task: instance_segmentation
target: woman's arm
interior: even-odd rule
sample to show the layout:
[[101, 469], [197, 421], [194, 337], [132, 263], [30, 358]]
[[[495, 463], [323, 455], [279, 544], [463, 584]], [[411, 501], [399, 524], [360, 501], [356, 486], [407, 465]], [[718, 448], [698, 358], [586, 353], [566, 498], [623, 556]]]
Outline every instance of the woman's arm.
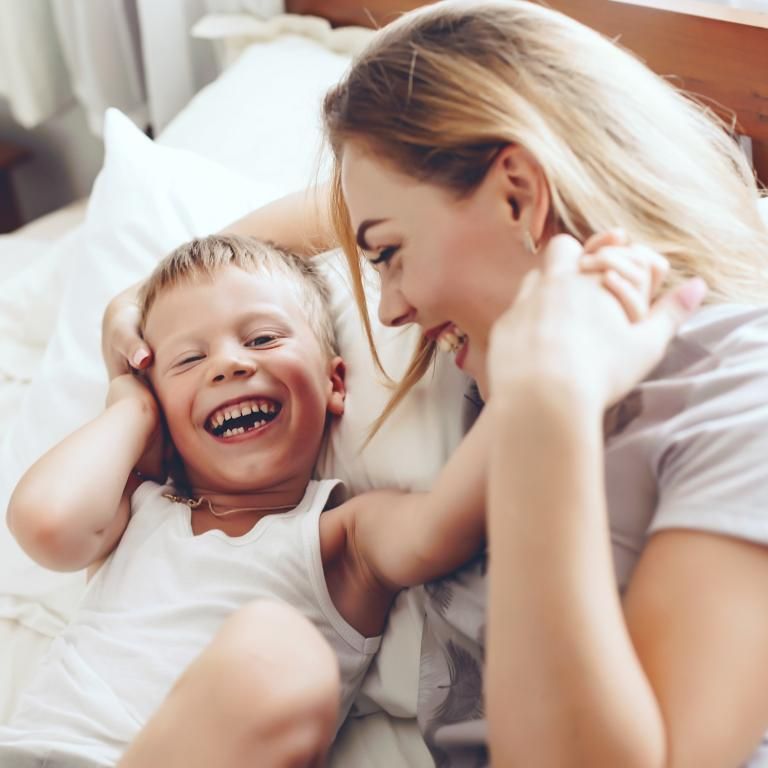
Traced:
[[551, 766], [621, 766], [625, 768], [663, 768], [666, 748], [662, 716], [650, 684], [638, 660], [623, 617], [613, 569], [604, 492], [601, 411], [586, 407], [580, 392], [570, 391], [562, 381], [555, 387], [540, 381], [527, 388], [517, 387], [513, 396], [492, 399], [487, 409], [493, 413], [495, 428], [489, 470], [489, 585], [486, 686], [492, 760], [500, 765]]
[[102, 558], [118, 541], [128, 521], [130, 492], [135, 488], [131, 473], [158, 424], [158, 408], [150, 392], [132, 376], [126, 375], [113, 381], [110, 388], [110, 403], [100, 415], [53, 447], [24, 474], [11, 497], [7, 513], [8, 526], [25, 551], [44, 566], [56, 570], [79, 570]]
[[337, 245], [334, 229], [329, 215], [328, 186], [322, 185], [317, 187], [305, 189], [288, 195], [264, 206], [227, 226], [222, 232], [231, 234], [246, 235], [273, 242], [287, 250], [308, 258], [319, 253], [329, 250]]
[[352, 513], [349, 520], [349, 540], [359, 558], [381, 584], [393, 591], [409, 586], [424, 583], [449, 573], [465, 563], [481, 550], [485, 542], [485, 490], [490, 429], [489, 417], [484, 411], [438, 475], [432, 490], [422, 493], [403, 493], [392, 491], [373, 492], [353, 498], [348, 504]]
[[[489, 467], [489, 612], [487, 632], [487, 707], [492, 758], [501, 765], [558, 766], [609, 765], [656, 767], [736, 765], [746, 758], [768, 716], [762, 675], [730, 667], [732, 659], [717, 658], [730, 643], [739, 659], [766, 666], [768, 651], [755, 652], [754, 639], [741, 636], [745, 629], [763, 640], [768, 630], [759, 605], [768, 577], [768, 564], [746, 557], [734, 573], [724, 576], [743, 544], [721, 542], [707, 553], [713, 557], [710, 573], [694, 575], [694, 563], [708, 571], [697, 551], [701, 535], [685, 533], [678, 559], [667, 549], [670, 533], [656, 534], [641, 559], [627, 596], [626, 617], [615, 582], [605, 497], [602, 413], [656, 365], [677, 327], [701, 301], [705, 290], [699, 281], [690, 282], [657, 300], [646, 320], [629, 327], [590, 285], [566, 267], [573, 258], [571, 243], [561, 240], [546, 257], [544, 273], [529, 281], [515, 305], [494, 326], [489, 352], [490, 410], [494, 415]], [[722, 577], [731, 589], [743, 579], [747, 608], [740, 620], [717, 628], [718, 612], [699, 599], [698, 575], [703, 585]], [[726, 709], [757, 706], [757, 710], [726, 735], [712, 738]], [[700, 631], [711, 632], [699, 654]], [[731, 697], [726, 700], [715, 693], [720, 683]], [[657, 559], [663, 546], [666, 564]]]
[[491, 449], [489, 497], [490, 582], [486, 688], [492, 757], [501, 765], [558, 766], [609, 765], [649, 768], [713, 768], [744, 764], [768, 725], [768, 616], [764, 608], [768, 579], [768, 552], [764, 547], [724, 536], [681, 530], [654, 533], [635, 567], [622, 607], [616, 587], [604, 495], [602, 431], [598, 415], [584, 413], [582, 400], [562, 386], [547, 392], [540, 382], [526, 392], [518, 390], [515, 399], [489, 404], [497, 430]]

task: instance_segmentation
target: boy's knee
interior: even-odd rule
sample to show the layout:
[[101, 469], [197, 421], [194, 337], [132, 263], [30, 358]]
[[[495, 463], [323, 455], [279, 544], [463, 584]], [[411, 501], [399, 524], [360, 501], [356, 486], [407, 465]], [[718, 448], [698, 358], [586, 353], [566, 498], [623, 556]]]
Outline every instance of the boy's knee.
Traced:
[[303, 754], [311, 756], [325, 750], [334, 736], [338, 710], [340, 686], [337, 660], [331, 648], [316, 628], [293, 608], [277, 603], [259, 601], [246, 606], [228, 618], [209, 647], [190, 668], [189, 674], [203, 679], [211, 697], [210, 704], [228, 710], [220, 713], [232, 725], [234, 720], [255, 744], [270, 744], [272, 748], [299, 755], [295, 764], [300, 765]]

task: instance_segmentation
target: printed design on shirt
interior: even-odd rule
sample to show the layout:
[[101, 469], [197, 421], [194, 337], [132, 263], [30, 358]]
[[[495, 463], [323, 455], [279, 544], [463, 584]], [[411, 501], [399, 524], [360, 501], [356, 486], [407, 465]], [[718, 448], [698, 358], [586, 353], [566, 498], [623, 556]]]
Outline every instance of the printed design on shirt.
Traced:
[[482, 555], [451, 576], [425, 585], [426, 601], [426, 620], [423, 639], [419, 699], [419, 723], [437, 768], [482, 768], [488, 765], [487, 751], [479, 738], [473, 735], [484, 718], [482, 673], [484, 664], [485, 592], [486, 557]]
[[449, 684], [441, 687], [447, 691], [446, 700], [436, 709], [435, 716], [445, 724], [461, 722], [471, 719], [483, 718], [482, 693], [482, 673], [480, 665], [468, 651], [450, 640], [445, 648], [450, 678]]
[[448, 579], [443, 579], [425, 584], [424, 588], [433, 608], [440, 616], [444, 617], [449, 609], [453, 598], [453, 589]]

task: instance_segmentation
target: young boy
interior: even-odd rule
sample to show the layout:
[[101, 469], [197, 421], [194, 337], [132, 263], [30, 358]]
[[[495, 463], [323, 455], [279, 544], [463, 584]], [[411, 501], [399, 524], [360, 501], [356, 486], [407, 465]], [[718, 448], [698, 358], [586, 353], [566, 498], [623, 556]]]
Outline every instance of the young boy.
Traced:
[[[180, 247], [160, 264], [144, 288], [141, 304], [141, 332], [156, 353], [148, 387], [130, 374], [112, 381], [105, 411], [43, 456], [22, 478], [8, 507], [8, 525], [26, 551], [44, 566], [61, 570], [89, 569], [92, 578], [75, 619], [55, 641], [8, 727], [0, 728], [0, 743], [37, 761], [23, 765], [47, 765], [51, 755], [113, 766], [159, 707], [180, 676], [237, 610], [263, 597], [289, 604], [311, 621], [335, 652], [341, 683], [336, 725], [344, 719], [376, 649], [394, 596], [403, 587], [428, 581], [461, 565], [481, 548], [484, 538], [482, 462], [465, 460], [476, 447], [468, 439], [430, 493], [373, 492], [335, 505], [336, 481], [312, 481], [312, 473], [328, 419], [343, 414], [345, 393], [343, 363], [335, 350], [325, 288], [312, 266], [261, 242], [215, 235]], [[163, 420], [178, 456], [169, 486], [140, 481], [133, 470]], [[320, 754], [336, 732], [332, 723], [309, 751]], [[333, 669], [333, 658], [320, 649], [315, 662]], [[282, 764], [264, 757], [260, 765]]]

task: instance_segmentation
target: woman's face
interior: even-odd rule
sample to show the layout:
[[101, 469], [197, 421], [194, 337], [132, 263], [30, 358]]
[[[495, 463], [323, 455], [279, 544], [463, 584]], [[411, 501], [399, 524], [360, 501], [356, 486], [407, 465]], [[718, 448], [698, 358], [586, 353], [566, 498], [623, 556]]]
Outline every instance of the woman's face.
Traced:
[[522, 245], [520, 208], [510, 204], [509, 183], [503, 164], [496, 161], [482, 183], [469, 197], [459, 200], [442, 188], [416, 180], [377, 160], [368, 150], [352, 142], [344, 147], [342, 162], [342, 188], [359, 245], [380, 274], [382, 291], [379, 314], [383, 324], [394, 325], [416, 322], [434, 339], [455, 324], [469, 339], [457, 355], [457, 363], [481, 383], [484, 378], [487, 343], [492, 324], [514, 299], [523, 277], [535, 265], [534, 258]]

